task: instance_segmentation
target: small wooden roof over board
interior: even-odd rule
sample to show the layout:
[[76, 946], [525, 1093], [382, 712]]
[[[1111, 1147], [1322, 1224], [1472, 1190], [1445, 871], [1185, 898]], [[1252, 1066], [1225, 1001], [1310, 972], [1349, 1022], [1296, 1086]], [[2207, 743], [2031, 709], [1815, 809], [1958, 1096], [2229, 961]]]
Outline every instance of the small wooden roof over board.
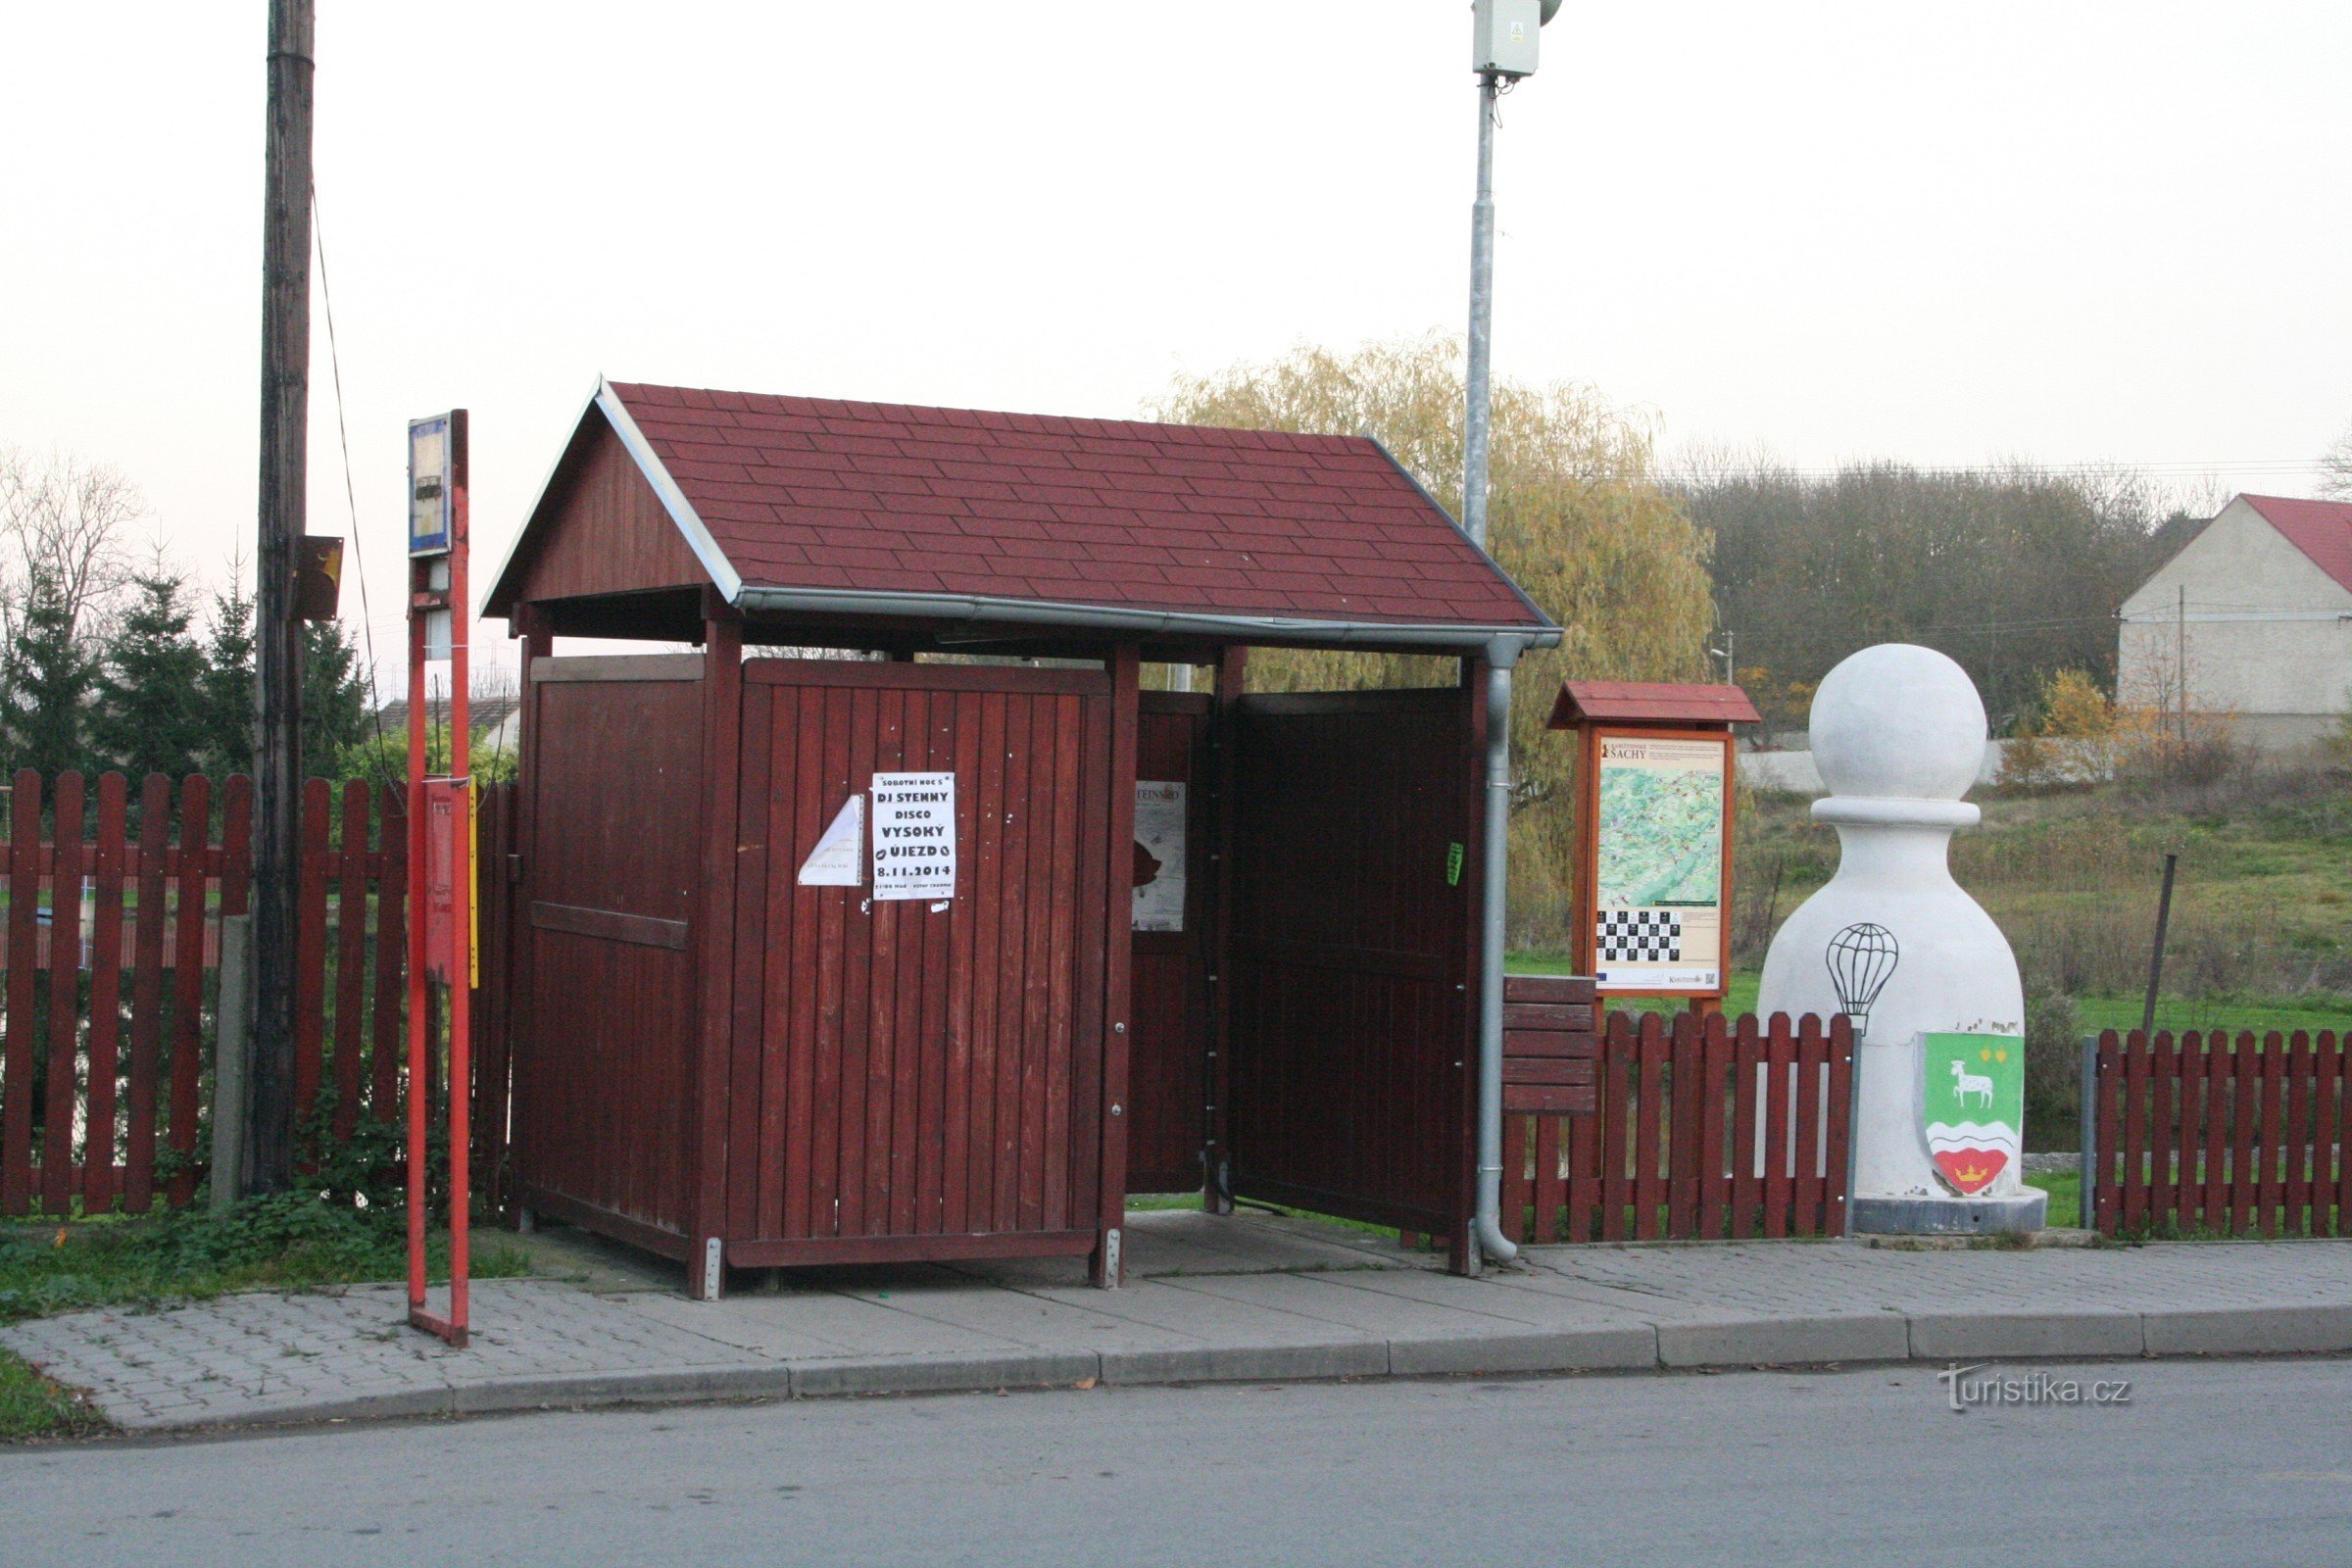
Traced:
[[1561, 631], [1374, 439], [1002, 414], [604, 382], [588, 406], [486, 598], [485, 614], [510, 617], [528, 603], [566, 635], [670, 638], [698, 635], [707, 590], [744, 612], [746, 641], [1040, 653], [1136, 641], [1150, 659], [1250, 644], [1467, 654], [1556, 645]]
[[1549, 729], [1566, 729], [1588, 722], [1692, 728], [1708, 728], [1760, 720], [1760, 715], [1742, 690], [1736, 685], [1597, 681], [1565, 681], [1548, 721]]

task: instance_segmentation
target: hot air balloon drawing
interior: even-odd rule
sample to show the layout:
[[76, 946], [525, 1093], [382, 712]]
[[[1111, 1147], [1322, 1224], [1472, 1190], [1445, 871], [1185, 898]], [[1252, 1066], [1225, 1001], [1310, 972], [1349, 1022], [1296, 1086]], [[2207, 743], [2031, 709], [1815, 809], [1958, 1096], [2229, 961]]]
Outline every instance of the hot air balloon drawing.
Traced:
[[1859, 922], [1842, 927], [1829, 940], [1824, 958], [1841, 1008], [1852, 1020], [1857, 1041], [1867, 1035], [1870, 1010], [1899, 962], [1901, 947], [1891, 932], [1877, 923]]

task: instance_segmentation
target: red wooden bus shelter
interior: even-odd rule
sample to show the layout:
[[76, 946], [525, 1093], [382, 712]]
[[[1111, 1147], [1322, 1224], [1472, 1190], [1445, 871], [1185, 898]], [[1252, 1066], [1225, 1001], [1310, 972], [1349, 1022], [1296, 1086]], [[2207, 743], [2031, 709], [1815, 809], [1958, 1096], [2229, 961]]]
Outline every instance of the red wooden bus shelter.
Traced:
[[[683, 1261], [699, 1294], [716, 1295], [729, 1268], [1036, 1255], [1088, 1255], [1098, 1283], [1116, 1284], [1123, 1206], [1130, 1192], [1201, 1190], [1212, 1209], [1249, 1198], [1446, 1237], [1457, 1268], [1477, 1267], [1481, 1186], [1482, 1090], [1500, 1080], [1499, 807], [1508, 789], [1487, 723], [1520, 653], [1561, 633], [1374, 440], [1063, 418], [604, 383], [583, 414], [486, 601], [522, 641], [523, 708], [514, 1025], [514, 1156], [520, 1203]], [[921, 899], [808, 880], [819, 840], [893, 772], [953, 775], [954, 880]], [[1246, 694], [1250, 646], [1452, 656], [1458, 682], [1418, 690]], [[1214, 695], [1141, 689], [1145, 663], [1215, 667]], [[634, 639], [701, 651], [556, 657], [555, 638]], [[881, 815], [852, 823], [859, 865]]]

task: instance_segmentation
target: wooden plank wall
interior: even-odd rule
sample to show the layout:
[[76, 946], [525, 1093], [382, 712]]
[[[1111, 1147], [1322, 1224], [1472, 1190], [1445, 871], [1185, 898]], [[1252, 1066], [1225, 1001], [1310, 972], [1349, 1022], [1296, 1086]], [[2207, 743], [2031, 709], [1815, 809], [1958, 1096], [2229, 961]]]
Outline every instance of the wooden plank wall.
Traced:
[[[246, 911], [250, 881], [250, 781], [146, 777], [135, 798], [122, 775], [44, 777], [26, 770], [13, 779], [3, 869], [6, 979], [0, 1003], [0, 1215], [134, 1212], [186, 1203], [197, 1194], [211, 1151], [204, 1103], [215, 1042], [220, 917]], [[297, 891], [297, 1105], [313, 1139], [349, 1140], [374, 1123], [400, 1125], [404, 1106], [406, 845], [403, 788], [309, 779], [300, 798], [303, 872]], [[494, 877], [484, 877], [482, 988], [476, 995], [475, 1167], [478, 1191], [495, 1205], [505, 1153], [504, 976], [511, 907]], [[507, 839], [512, 788], [486, 791], [479, 824], [485, 864], [497, 866]]]
[[697, 1011], [689, 940], [703, 879], [701, 658], [654, 655], [642, 658], [534, 660], [529, 691], [531, 835], [522, 852], [521, 917], [526, 923], [528, 1029], [515, 1032], [513, 1066], [515, 1174], [524, 1202], [560, 1213], [591, 1210], [681, 1238], [687, 1222], [688, 1078]]
[[1143, 693], [1138, 739], [1138, 780], [1183, 782], [1188, 790], [1187, 879], [1188, 902], [1183, 932], [1134, 932], [1132, 967], [1132, 1031], [1128, 1129], [1128, 1190], [1133, 1193], [1200, 1191], [1205, 1128], [1207, 1006], [1204, 975], [1200, 960], [1213, 868], [1206, 847], [1204, 789], [1195, 774], [1195, 757], [1212, 703], [1205, 694]]
[[[1109, 684], [1101, 671], [758, 659], [746, 662], [738, 870], [739, 951], [759, 958], [739, 971], [726, 1201], [729, 1262], [752, 1265], [1092, 1249], [1101, 1187], [1105, 967], [1099, 934], [1109, 828]], [[872, 902], [870, 887], [802, 887], [797, 870], [851, 793], [866, 791], [875, 770], [952, 770], [956, 776], [957, 893], [944, 910], [916, 901]]]
[[2094, 1081], [2083, 1090], [2094, 1099], [2097, 1122], [2094, 1178], [2084, 1201], [2090, 1226], [2107, 1235], [2341, 1236], [2352, 1234], [2352, 1164], [2342, 1148], [2352, 1129], [2352, 1033], [2215, 1031], [2103, 1033], [2097, 1039]]

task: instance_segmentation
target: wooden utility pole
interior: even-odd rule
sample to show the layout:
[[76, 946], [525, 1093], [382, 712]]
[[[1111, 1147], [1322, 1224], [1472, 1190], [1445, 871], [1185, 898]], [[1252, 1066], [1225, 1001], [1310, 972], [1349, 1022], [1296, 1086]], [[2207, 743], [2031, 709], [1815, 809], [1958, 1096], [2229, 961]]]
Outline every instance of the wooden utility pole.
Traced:
[[2178, 740], [2184, 745], [2187, 738], [2187, 679], [2185, 663], [2185, 584], [2178, 588], [2176, 637], [2176, 703], [2178, 714]]
[[306, 521], [312, 151], [315, 0], [270, 0], [268, 68], [261, 448], [255, 628], [256, 695], [252, 905], [254, 927], [248, 1179], [250, 1192], [276, 1192], [291, 1184], [294, 1164], [294, 1016], [302, 631], [295, 602], [298, 552]]

